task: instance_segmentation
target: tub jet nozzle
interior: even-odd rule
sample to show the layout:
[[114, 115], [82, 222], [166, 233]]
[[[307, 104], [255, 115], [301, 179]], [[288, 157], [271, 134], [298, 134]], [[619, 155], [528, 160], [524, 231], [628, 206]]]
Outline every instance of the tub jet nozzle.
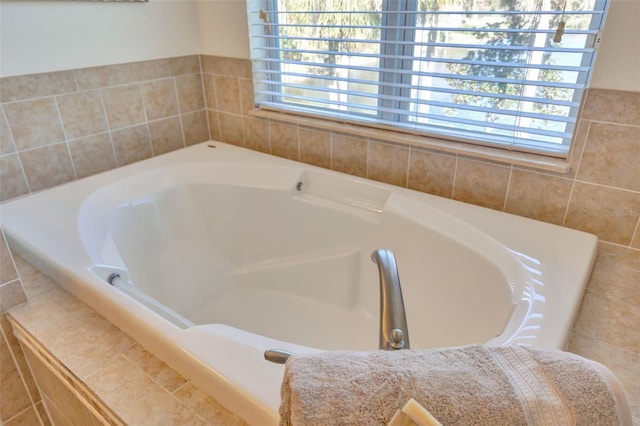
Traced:
[[106, 280], [110, 285], [115, 286], [115, 281], [121, 279], [121, 277], [119, 273], [115, 272], [113, 273], [111, 273], [106, 279]]

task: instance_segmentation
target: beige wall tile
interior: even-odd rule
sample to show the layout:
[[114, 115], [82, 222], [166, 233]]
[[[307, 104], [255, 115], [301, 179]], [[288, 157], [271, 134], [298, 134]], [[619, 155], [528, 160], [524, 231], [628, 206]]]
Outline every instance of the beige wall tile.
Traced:
[[145, 117], [141, 92], [139, 85], [132, 85], [128, 86], [118, 87], [103, 90], [102, 94], [108, 119], [109, 129], [117, 129], [138, 124], [145, 121]]
[[236, 114], [241, 114], [240, 87], [238, 78], [221, 75], [214, 76], [216, 98], [217, 102], [217, 107], [219, 111]]
[[241, 111], [243, 115], [255, 109], [254, 96], [253, 89], [253, 81], [249, 79], [239, 79], [240, 91], [240, 99]]
[[408, 188], [448, 198], [452, 197], [456, 163], [456, 157], [454, 156], [435, 153], [419, 149], [411, 148], [409, 168]]
[[148, 424], [205, 425], [206, 423], [183, 405], [165, 389], [158, 385], [152, 379], [125, 357], [119, 356], [99, 371], [84, 380], [127, 424], [137, 425]]
[[365, 139], [338, 134], [332, 134], [332, 145], [331, 149], [332, 157], [332, 168], [337, 171], [363, 177], [367, 177], [367, 165], [368, 141]]
[[2, 334], [0, 334], [0, 422], [8, 420], [26, 409], [32, 404], [29, 395], [10, 353], [8, 346]]
[[569, 155], [569, 171], [563, 176], [567, 178], [574, 178], [577, 173], [579, 164], [581, 160], [589, 129], [591, 124], [591, 120], [581, 119], [575, 132]]
[[17, 368], [16, 373], [19, 371], [22, 376], [23, 381], [30, 396], [32, 402], [37, 403], [41, 400], [40, 394], [23, 353], [21, 346], [14, 334], [12, 327], [5, 315], [0, 315], [0, 326], [4, 333], [5, 341], [13, 357]]
[[57, 101], [67, 139], [77, 138], [106, 131], [107, 129], [106, 115], [103, 106], [101, 97], [99, 91], [86, 91], [57, 97]]
[[69, 147], [78, 178], [81, 178], [116, 168], [116, 163], [113, 146], [108, 133], [103, 133], [74, 140], [69, 142]]
[[56, 285], [52, 280], [39, 270], [32, 265], [21, 256], [17, 254], [13, 255], [16, 266], [20, 273], [21, 282], [25, 293], [28, 299], [31, 299], [44, 292], [56, 286]]
[[201, 74], [190, 74], [176, 77], [176, 81], [180, 111], [182, 113], [204, 109], [205, 105], [203, 91], [203, 86]]
[[215, 80], [215, 76], [211, 74], [203, 74], [203, 82], [204, 92], [206, 107], [209, 109], [213, 109], [217, 110], [218, 108], [216, 90]]
[[515, 169], [513, 169], [506, 202], [505, 211], [511, 213], [559, 225], [563, 223], [572, 187], [572, 180]]
[[299, 130], [300, 144], [300, 161], [306, 163], [329, 169], [331, 168], [331, 134], [329, 133], [301, 127]]
[[157, 69], [158, 77], [171, 77], [186, 74], [200, 73], [200, 68], [199, 55], [191, 55], [189, 56], [184, 56], [180, 57], [163, 59], [155, 61]]
[[210, 139], [209, 132], [209, 128], [207, 118], [207, 114], [205, 110], [182, 114], [181, 117], [185, 143], [187, 146], [206, 141]]
[[150, 82], [141, 84], [141, 88], [146, 115], [148, 120], [154, 120], [178, 114], [178, 106], [175, 87], [173, 78], [166, 78], [168, 79], [157, 80]]
[[110, 72], [110, 77], [118, 79], [112, 84], [125, 84], [134, 83], [151, 80], [158, 78], [158, 64], [156, 60], [150, 60], [148, 61], [140, 61], [115, 65], [110, 65], [107, 67], [116, 67], [116, 70]]
[[631, 245], [631, 246], [635, 248], [640, 249], [640, 221], [638, 225], [639, 226], [637, 226], [634, 239]]
[[17, 416], [13, 418], [9, 421], [4, 422], [4, 426], [32, 426], [41, 424], [40, 419], [37, 414], [35, 409], [32, 405], [31, 407], [21, 413]]
[[202, 69], [202, 72], [205, 73], [214, 74], [215, 63], [218, 57], [217, 56], [205, 55], [201, 55], [200, 57]]
[[602, 89], [589, 89], [586, 98], [582, 114], [583, 118], [593, 120], [615, 123], [634, 125], [640, 124], [640, 92], [630, 92]]
[[140, 345], [136, 344], [129, 349], [122, 355], [125, 357], [148, 375], [158, 384], [171, 393], [187, 382], [187, 380], [149, 352]]
[[97, 67], [93, 67], [77, 69], [73, 71], [80, 91], [85, 90], [96, 89], [111, 86], [111, 85], [120, 84], [116, 82], [117, 78], [111, 75], [112, 72], [117, 70], [116, 66], [101, 66]]
[[581, 180], [633, 190], [640, 191], [640, 127], [636, 127], [593, 122], [590, 127], [588, 137], [577, 178]]
[[600, 242], [598, 250], [598, 257], [591, 276], [588, 287], [588, 291], [600, 297], [605, 297], [614, 300], [624, 301], [636, 306], [640, 306], [640, 288], [637, 283], [640, 283], [640, 252], [627, 249], [611, 244]]
[[269, 124], [267, 120], [255, 117], [243, 116], [242, 119], [243, 120], [244, 136], [247, 148], [266, 153], [270, 153]]
[[510, 168], [503, 166], [459, 158], [457, 166], [456, 177], [454, 184], [453, 198], [457, 200], [466, 202], [498, 210], [503, 210], [510, 173]]
[[8, 126], [6, 120], [4, 112], [4, 107], [0, 106], [0, 155], [9, 154], [15, 152], [16, 149]]
[[581, 230], [595, 234], [605, 241], [626, 245], [630, 244], [638, 218], [635, 214], [640, 208], [640, 193], [620, 190], [612, 188], [576, 182], [572, 195], [564, 226]]
[[155, 61], [144, 61], [140, 62], [111, 65], [78, 69], [74, 70], [75, 75], [79, 90], [87, 90], [134, 83], [148, 80], [152, 80], [158, 77]]
[[[92, 311], [87, 315], [83, 317], [81, 322], [70, 322], [74, 327], [60, 327], [56, 329], [52, 326], [40, 334], [40, 342], [52, 353], [71, 371], [81, 380], [102, 368], [105, 364], [131, 348], [135, 343], [131, 338], [94, 311]], [[74, 342], [73, 346], [68, 344]]]
[[202, 62], [203, 72], [221, 75], [234, 76], [239, 78], [250, 79], [252, 78], [251, 69], [251, 64], [249, 60], [245, 59], [230, 58], [204, 55], [201, 58]]
[[0, 201], [4, 201], [29, 193], [29, 190], [26, 179], [24, 175], [20, 159], [18, 155], [10, 155], [8, 156], [0, 157]]
[[16, 270], [13, 263], [12, 257], [5, 240], [4, 234], [0, 232], [0, 285], [8, 282], [18, 278]]
[[20, 150], [28, 149], [47, 145], [62, 141], [65, 139], [56, 105], [53, 97], [48, 97], [34, 100], [7, 104], [4, 106], [9, 126], [11, 130], [16, 147]]
[[272, 154], [297, 161], [299, 158], [299, 149], [298, 126], [274, 121], [270, 121], [270, 128], [271, 148]]
[[53, 424], [50, 419], [45, 407], [43, 401], [41, 401], [36, 404], [35, 405], [35, 409], [37, 412], [42, 422], [42, 426], [52, 426]]
[[73, 426], [70, 420], [66, 418], [66, 417], [49, 398], [45, 395], [43, 398], [43, 404], [46, 405], [46, 408], [54, 426]]
[[407, 185], [409, 149], [401, 146], [371, 141], [370, 140], [368, 154], [368, 178], [379, 181], [403, 187]]
[[92, 314], [92, 310], [58, 286], [54, 286], [39, 297], [31, 298], [28, 303], [16, 307], [11, 310], [11, 317], [17, 321], [20, 325], [35, 335], [38, 335], [44, 345], [47, 345], [46, 339], [55, 338], [59, 329], [75, 327], [75, 322], [81, 322], [87, 317]]
[[72, 70], [46, 73], [0, 78], [0, 102], [16, 101], [49, 96], [76, 91], [77, 89]]
[[[220, 121], [218, 112], [213, 110], [207, 110], [208, 119], [209, 127], [209, 131], [212, 140], [224, 141], [222, 139], [220, 128]], [[240, 140], [243, 140], [243, 136], [240, 136]]]
[[148, 126], [146, 124], [114, 131], [111, 134], [116, 156], [117, 164], [120, 166], [128, 164], [148, 158], [152, 157], [151, 143], [149, 137]]
[[605, 342], [611, 345], [623, 348], [635, 354], [640, 354], [640, 312], [636, 306], [622, 301], [609, 299], [586, 292], [574, 329], [576, 333], [589, 338]]
[[[240, 146], [244, 146], [245, 144], [244, 140], [243, 123], [242, 117], [237, 115], [222, 113], [218, 113], [217, 115], [219, 127], [218, 131], [219, 133], [219, 140], [228, 143]], [[215, 132], [215, 128], [213, 128], [216, 122], [214, 119], [211, 131], [213, 136]], [[212, 122], [210, 116], [210, 123]]]
[[0, 285], [0, 312], [5, 312], [9, 309], [13, 307], [23, 303], [27, 300], [19, 280], [14, 281], [10, 282]]
[[75, 174], [69, 153], [68, 147], [66, 143], [57, 144], [43, 147], [33, 150], [22, 152], [20, 157], [31, 191], [37, 191], [43, 189], [52, 187], [76, 179]]
[[149, 128], [152, 146], [154, 155], [160, 155], [181, 148], [185, 146], [182, 133], [182, 129], [180, 119], [178, 116], [151, 122], [149, 122]]
[[190, 382], [188, 382], [173, 393], [181, 402], [192, 410], [211, 425], [242, 426], [247, 425], [240, 417], [228, 410], [212, 398], [208, 396]]
[[66, 419], [69, 423], [64, 424], [91, 426], [98, 426], [102, 424], [98, 418], [85, 406], [65, 384], [49, 370], [45, 364], [32, 353], [30, 349], [26, 348], [24, 351], [32, 371], [44, 396], [43, 400], [48, 407], [55, 406], [55, 409], [49, 408], [49, 412], [60, 413], [54, 416], [54, 421]]

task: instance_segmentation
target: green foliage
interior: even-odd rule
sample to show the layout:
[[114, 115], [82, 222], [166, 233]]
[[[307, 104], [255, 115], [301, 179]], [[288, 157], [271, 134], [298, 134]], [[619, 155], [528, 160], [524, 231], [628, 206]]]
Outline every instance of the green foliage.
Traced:
[[[516, 109], [520, 101], [497, 96], [481, 96], [480, 93], [501, 95], [522, 96], [524, 87], [517, 82], [527, 78], [527, 69], [517, 65], [527, 63], [530, 59], [530, 53], [527, 47], [533, 45], [535, 34], [517, 31], [474, 32], [473, 34], [477, 39], [485, 42], [491, 48], [469, 50], [463, 59], [467, 61], [477, 61], [483, 63], [449, 63], [448, 69], [462, 78], [448, 79], [448, 84], [453, 88], [463, 91], [479, 92], [479, 95], [457, 94], [453, 95], [454, 101], [459, 104], [466, 104], [497, 109]], [[486, 23], [486, 28], [495, 29], [517, 29], [537, 28], [540, 23], [540, 16], [519, 14], [504, 14], [502, 20]], [[572, 95], [571, 91], [566, 89], [538, 86], [536, 96], [548, 99], [566, 99]], [[557, 82], [562, 81], [562, 75], [558, 70], [540, 69], [538, 76], [538, 81]], [[496, 10], [509, 11], [518, 10], [519, 0], [495, 0], [491, 2]], [[558, 114], [562, 111], [547, 103], [536, 103], [533, 107], [533, 111], [551, 114]], [[477, 76], [492, 79], [502, 79], [510, 81], [480, 81], [463, 79], [464, 76]], [[550, 53], [545, 53], [542, 58], [542, 64], [552, 64], [552, 59]], [[486, 119], [492, 123], [499, 117], [493, 113], [487, 113]], [[536, 0], [539, 8], [543, 0]], [[552, 20], [550, 28], [558, 24]], [[519, 46], [523, 49], [513, 48]], [[554, 17], [556, 21], [560, 18]]]
[[[345, 40], [375, 40], [380, 38], [379, 30], [358, 28], [359, 27], [378, 27], [381, 22], [381, 13], [370, 13], [381, 10], [383, 0], [280, 0], [279, 11], [284, 12], [295, 12], [314, 11], [305, 13], [293, 13], [287, 14], [287, 23], [297, 25], [287, 29], [288, 33], [281, 36], [286, 37], [309, 37], [319, 39], [307, 41], [307, 48], [335, 52], [349, 52], [358, 48], [357, 44]], [[342, 12], [363, 12], [361, 13], [328, 13], [333, 11]]]

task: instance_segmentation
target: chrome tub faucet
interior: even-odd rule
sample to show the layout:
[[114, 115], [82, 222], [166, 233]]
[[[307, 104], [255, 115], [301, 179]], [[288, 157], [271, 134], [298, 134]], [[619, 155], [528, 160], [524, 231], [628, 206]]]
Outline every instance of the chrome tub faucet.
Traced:
[[381, 248], [374, 251], [371, 255], [371, 259], [378, 266], [380, 281], [380, 328], [379, 349], [387, 350], [410, 349], [409, 336], [401, 288], [397, 266], [394, 254], [388, 249]]

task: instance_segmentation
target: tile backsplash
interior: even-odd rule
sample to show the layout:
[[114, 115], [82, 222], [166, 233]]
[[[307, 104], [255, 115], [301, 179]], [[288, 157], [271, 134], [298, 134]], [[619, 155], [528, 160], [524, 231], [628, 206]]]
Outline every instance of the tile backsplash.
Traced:
[[25, 76], [0, 78], [0, 201], [6, 200], [137, 161], [209, 139], [209, 127], [205, 105], [200, 57], [196, 55], [184, 57]]
[[[640, 424], [640, 345], [640, 93], [597, 89], [588, 90], [566, 173], [546, 171], [507, 161], [495, 161], [401, 143], [403, 135], [387, 138], [388, 133], [364, 132], [329, 124], [320, 126], [284, 115], [262, 115], [253, 113], [251, 66], [249, 60], [198, 55], [0, 79], [0, 202], [210, 139], [219, 140], [310, 164], [593, 233], [601, 239], [600, 254], [568, 349], [605, 363], [618, 374], [631, 398], [635, 424]], [[11, 401], [12, 410], [0, 412], [0, 420], [8, 425], [19, 418], [39, 418], [48, 425], [39, 396], [4, 318], [0, 346], [3, 366], [2, 397]], [[12, 255], [1, 236], [0, 241], [0, 299], [2, 312], [25, 300], [20, 257]]]

